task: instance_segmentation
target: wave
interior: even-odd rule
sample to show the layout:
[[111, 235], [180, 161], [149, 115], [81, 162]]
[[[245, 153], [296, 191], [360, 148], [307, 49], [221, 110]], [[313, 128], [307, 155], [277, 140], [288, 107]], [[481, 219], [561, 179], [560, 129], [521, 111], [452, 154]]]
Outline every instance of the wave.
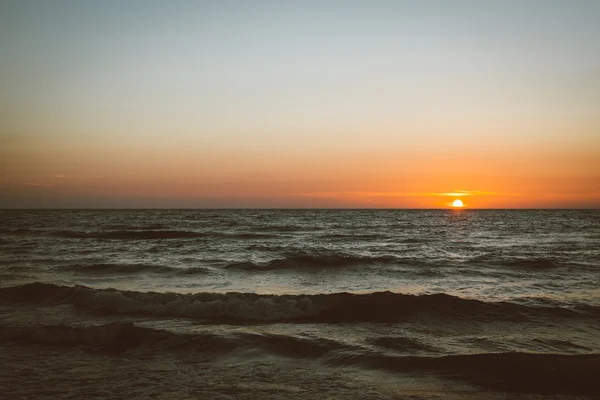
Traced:
[[591, 306], [572, 309], [557, 307], [537, 307], [500, 302], [490, 303], [456, 297], [444, 294], [422, 295], [410, 295], [382, 292], [367, 294], [354, 294], [346, 293], [303, 295], [262, 295], [251, 293], [207, 293], [187, 294], [123, 291], [112, 289], [95, 289], [84, 286], [64, 286], [38, 282], [0, 289], [0, 302], [16, 302], [63, 304], [71, 304], [84, 309], [110, 314], [138, 314], [236, 323], [243, 322], [272, 322], [276, 321], [303, 322], [358, 322], [362, 321], [381, 322], [404, 321], [420, 317], [424, 314], [434, 314], [439, 317], [484, 321], [494, 320], [523, 321], [541, 315], [564, 318], [587, 318], [600, 316], [600, 308]]
[[532, 340], [539, 348], [543, 348], [545, 350], [551, 350], [558, 349], [565, 352], [574, 351], [584, 351], [588, 352], [594, 349], [574, 343], [568, 340], [553, 339], [540, 337]]
[[220, 335], [206, 332], [178, 333], [136, 325], [131, 322], [113, 322], [108, 324], [81, 326], [74, 326], [63, 324], [56, 325], [20, 326], [2, 326], [0, 333], [0, 342], [19, 342], [52, 344], [57, 345], [90, 346], [109, 351], [124, 351], [137, 347], [158, 347], [162, 350], [170, 349], [174, 350], [195, 351], [221, 353], [244, 347], [260, 348], [269, 353], [293, 357], [319, 357], [330, 351], [343, 349], [348, 346], [333, 340], [320, 338], [307, 338], [273, 334], [263, 334], [242, 332]]
[[181, 267], [172, 267], [163, 265], [145, 264], [123, 264], [100, 263], [96, 264], [76, 264], [66, 265], [58, 269], [65, 271], [75, 272], [81, 274], [125, 274], [146, 273], [181, 274], [188, 275], [209, 273], [211, 271], [207, 268], [201, 267], [189, 267], [185, 268]]
[[326, 364], [359, 367], [409, 373], [422, 372], [442, 373], [445, 377], [465, 380], [495, 390], [532, 393], [589, 395], [600, 393], [600, 354], [575, 355], [527, 353], [516, 352], [467, 354], [438, 356], [403, 356], [371, 351], [365, 348], [328, 339], [269, 334], [245, 333], [230, 333], [223, 335], [205, 332], [177, 333], [136, 325], [130, 322], [114, 322], [102, 325], [78, 326], [63, 325], [1, 327], [0, 332], [0, 342], [38, 343], [61, 346], [78, 346], [90, 352], [111, 353], [123, 353], [131, 349], [142, 348], [152, 352], [159, 351], [199, 352], [211, 354], [215, 357], [243, 349], [262, 350], [260, 352], [295, 358], [321, 358]]
[[274, 259], [264, 263], [257, 263], [249, 261], [235, 262], [229, 263], [225, 268], [232, 269], [255, 271], [261, 271], [283, 269], [322, 268], [338, 268], [358, 266], [371, 264], [386, 263], [397, 261], [396, 257], [387, 255], [379, 256], [364, 256], [340, 253], [309, 254], [304, 252], [300, 252], [289, 255], [284, 258]]

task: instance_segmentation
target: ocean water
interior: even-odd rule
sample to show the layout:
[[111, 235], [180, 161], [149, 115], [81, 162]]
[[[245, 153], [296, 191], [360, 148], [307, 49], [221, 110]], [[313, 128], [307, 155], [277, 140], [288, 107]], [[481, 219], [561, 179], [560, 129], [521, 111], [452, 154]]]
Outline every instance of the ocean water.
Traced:
[[297, 399], [582, 398], [600, 397], [600, 210], [67, 210], [21, 211], [0, 211], [0, 348], [0, 394], [2, 398], [144, 398]]

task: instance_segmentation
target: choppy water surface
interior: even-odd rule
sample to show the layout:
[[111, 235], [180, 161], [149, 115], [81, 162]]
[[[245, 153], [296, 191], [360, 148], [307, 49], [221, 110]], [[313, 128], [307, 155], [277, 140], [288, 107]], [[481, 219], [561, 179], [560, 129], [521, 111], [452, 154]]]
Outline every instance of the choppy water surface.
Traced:
[[[158, 379], [190, 376], [172, 396], [251, 398], [322, 398], [326, 385], [330, 396], [342, 398], [434, 398], [451, 396], [443, 384], [424, 380], [442, 376], [471, 385], [452, 396], [481, 398], [508, 392], [521, 396], [545, 396], [549, 394], [593, 396], [600, 393], [600, 211], [551, 211], [455, 210], [411, 211], [389, 210], [195, 210], [107, 211], [0, 211], [0, 341], [14, 360], [31, 350], [46, 352], [63, 368], [76, 370], [78, 363], [99, 363], [99, 371], [117, 356], [126, 358], [128, 374], [143, 370]], [[5, 379], [8, 397], [39, 395], [41, 379], [25, 385], [17, 372]], [[54, 395], [83, 395], [90, 378], [74, 373]], [[208, 372], [204, 378], [181, 370], [183, 359]], [[27, 356], [19, 364], [26, 375], [40, 372]], [[170, 360], [172, 367], [147, 371], [150, 361]], [[152, 395], [152, 385], [141, 385], [129, 395]], [[415, 388], [405, 379], [407, 374], [417, 374], [422, 383]], [[282, 371], [294, 365], [304, 378]], [[337, 379], [341, 386], [336, 389], [327, 385]], [[157, 392], [170, 391], [157, 384]], [[355, 382], [346, 388], [340, 382]]]

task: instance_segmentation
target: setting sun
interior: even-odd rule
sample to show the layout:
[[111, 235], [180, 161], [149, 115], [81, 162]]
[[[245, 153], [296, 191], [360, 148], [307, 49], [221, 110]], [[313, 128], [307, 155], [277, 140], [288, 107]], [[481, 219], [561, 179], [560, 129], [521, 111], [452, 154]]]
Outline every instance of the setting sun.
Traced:
[[464, 206], [463, 202], [459, 199], [457, 199], [453, 201], [452, 205], [453, 207], [457, 207], [459, 208]]

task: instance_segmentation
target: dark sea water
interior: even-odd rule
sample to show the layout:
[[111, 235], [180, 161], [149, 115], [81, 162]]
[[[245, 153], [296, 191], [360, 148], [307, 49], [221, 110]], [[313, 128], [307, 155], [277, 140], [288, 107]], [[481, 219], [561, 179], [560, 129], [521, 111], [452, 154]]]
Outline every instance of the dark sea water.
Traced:
[[0, 211], [0, 369], [0, 398], [77, 398], [354, 399], [594, 398], [600, 396], [600, 210], [257, 210], [21, 211]]

